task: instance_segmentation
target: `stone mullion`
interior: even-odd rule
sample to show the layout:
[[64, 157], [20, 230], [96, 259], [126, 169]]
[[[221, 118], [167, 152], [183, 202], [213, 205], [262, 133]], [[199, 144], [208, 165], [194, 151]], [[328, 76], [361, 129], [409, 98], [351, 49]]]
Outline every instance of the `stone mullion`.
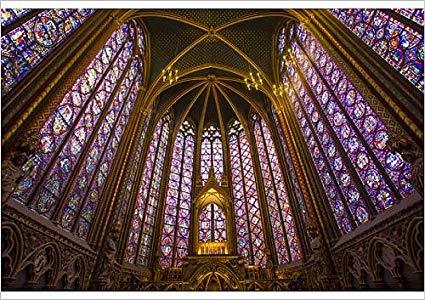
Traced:
[[[423, 124], [423, 117], [422, 110], [417, 109], [418, 105], [422, 107], [423, 103], [417, 100], [422, 99], [424, 95], [416, 88], [412, 88], [411, 82], [403, 83], [405, 79], [391, 66], [382, 63], [382, 58], [373, 51], [364, 42], [358, 43], [353, 40], [356, 36], [329, 12], [322, 13], [313, 11], [311, 12], [313, 24], [307, 23], [308, 30], [314, 35], [338, 65], [342, 68], [353, 84], [364, 96], [380, 117], [393, 132], [406, 132], [414, 139], [417, 144], [423, 145], [423, 130], [416, 124]], [[374, 75], [366, 70], [373, 70]]]
[[[121, 87], [122, 82], [123, 82], [132, 63], [132, 59], [130, 58], [121, 76], [115, 86], [99, 117], [97, 122], [94, 127], [92, 132], [88, 139], [84, 148], [80, 155], [64, 190], [59, 200], [59, 202], [52, 216], [53, 223], [58, 223], [62, 213], [61, 213], [63, 209], [73, 186], [73, 182], [76, 180], [80, 170], [86, 162], [86, 159], [89, 153], [91, 146], [98, 136], [98, 132], [107, 114], [110, 107], [114, 101], [117, 94]], [[108, 146], [109, 140], [113, 137], [115, 126], [119, 120], [121, 113], [125, 107], [125, 100], [124, 100], [117, 119], [112, 127], [110, 135], [108, 138], [98, 162], [93, 174], [92, 179], [93, 180], [102, 160], [103, 154]], [[126, 101], [129, 96], [132, 88], [137, 77], [135, 77], [126, 97]], [[82, 208], [88, 193], [87, 192], [81, 203], [80, 212]], [[73, 226], [73, 232], [77, 220]], [[77, 214], [78, 219], [79, 214]], [[90, 187], [91, 181], [89, 185]]]
[[[125, 42], [116, 54], [114, 58], [101, 76], [97, 84], [93, 89], [90, 95], [83, 105], [80, 111], [68, 129], [59, 145], [50, 159], [45, 170], [43, 174], [38, 181], [37, 186], [32, 192], [27, 205], [31, 207], [37, 199], [37, 195], [41, 192], [40, 190], [44, 187], [40, 185], [45, 180], [49, 172], [54, 165], [55, 162], [61, 152], [66, 145], [73, 133], [75, 128], [76, 127], [86, 111], [87, 107], [89, 106], [96, 94], [96, 93], [102, 85], [102, 83], [114, 64], [119, 58], [121, 51], [123, 51], [125, 44]], [[105, 112], [111, 103], [113, 94], [116, 92], [118, 85], [116, 85], [110, 97], [105, 104], [101, 114], [105, 114]], [[92, 139], [102, 119], [99, 117], [94, 129], [89, 137], [88, 142]], [[77, 165], [81, 163], [78, 160]], [[55, 218], [53, 213], [53, 219]], [[86, 148], [85, 146], [84, 152]]]
[[[270, 154], [266, 144], [263, 128], [262, 129], [261, 124], [260, 122], [261, 139], [260, 143], [262, 142], [264, 145], [264, 147], [266, 154], [267, 165], [270, 172], [272, 187], [273, 185], [273, 191], [275, 195], [276, 199], [276, 203], [279, 209], [278, 213], [280, 217], [281, 227], [283, 231], [284, 239], [288, 254], [288, 262], [292, 262], [292, 256], [290, 250], [290, 248], [287, 235], [287, 231], [285, 227], [285, 224], [282, 212], [282, 208], [280, 203], [279, 200], [280, 195], [278, 193], [276, 185], [275, 178], [272, 171], [270, 159]], [[252, 130], [255, 130], [254, 126]], [[257, 151], [258, 153], [258, 149], [257, 147]], [[261, 163], [260, 161], [260, 165], [261, 167]], [[263, 180], [264, 182], [264, 177]]]
[[[143, 213], [142, 221], [141, 222], [140, 233], [137, 245], [137, 249], [135, 257], [135, 264], [138, 264], [139, 259], [140, 245], [141, 241], [140, 241], [143, 234], [143, 230], [145, 226], [145, 222], [148, 206], [149, 203], [152, 184], [152, 179], [155, 172], [156, 165], [159, 151], [160, 151], [159, 147], [161, 142], [162, 136], [164, 129], [164, 123], [162, 123], [159, 136], [156, 147], [154, 159], [153, 161], [154, 163], [153, 167], [151, 171], [151, 175], [149, 183], [148, 182], [149, 186], [147, 193], [147, 195], [145, 201], [145, 207]], [[143, 175], [143, 170], [142, 172], [142, 177]], [[140, 189], [140, 184], [139, 187]]]
[[360, 194], [364, 200], [367, 209], [369, 214], [370, 219], [374, 219], [377, 214], [376, 209], [371, 201], [368, 193], [364, 186], [364, 185], [352, 162], [341, 143], [325, 113], [319, 103], [316, 97], [304, 75], [299, 66], [297, 60], [293, 58], [292, 53], [291, 54], [291, 59], [294, 64], [294, 67], [302, 83], [305, 88], [322, 120], [328, 131], [335, 145], [338, 150], [345, 165], [349, 171], [353, 179]]
[[297, 44], [304, 53], [309, 60], [312, 66], [328, 90], [335, 100], [336, 105], [338, 106], [352, 128], [370, 156], [371, 156], [372, 160], [387, 184], [396, 197], [396, 201], [401, 201], [402, 197], [398, 189], [394, 184], [392, 180], [388, 175], [383, 166], [372, 150], [369, 144], [365, 139], [363, 135], [358, 128], [352, 119], [353, 118], [349, 115], [332, 88], [324, 77], [315, 63], [307, 52], [297, 39]]
[[[31, 84], [31, 90], [37, 90], [35, 95], [29, 90], [31, 100], [23, 100], [27, 97], [19, 97], [19, 103], [25, 103], [25, 108], [20, 109], [20, 112], [15, 114], [14, 119], [5, 124], [3, 119], [2, 126], [2, 131], [3, 135], [2, 142], [2, 149], [9, 152], [9, 147], [13, 146], [13, 139], [19, 134], [21, 130], [39, 132], [45, 121], [53, 112], [62, 100], [65, 94], [71, 89], [75, 82], [91, 62], [115, 30], [119, 28], [120, 23], [114, 22], [111, 15], [110, 20], [105, 21], [106, 17], [110, 14], [108, 11], [108, 15], [99, 18], [100, 25], [95, 27], [96, 31], [87, 33], [87, 38], [83, 45], [77, 44], [69, 47], [76, 51], [61, 65], [58, 71], [59, 65], [54, 68], [57, 72], [54, 78], [49, 77], [49, 81], [44, 81], [43, 88], [36, 88], [37, 83]], [[66, 51], [70, 52], [69, 49], [63, 48]], [[15, 107], [21, 107], [18, 103]], [[83, 27], [89, 30], [89, 27]], [[81, 40], [75, 40], [76, 43]], [[50, 71], [53, 73], [53, 67]]]
[[[340, 186], [337, 180], [336, 175], [332, 171], [333, 169], [326, 155], [322, 145], [316, 133], [313, 125], [308, 117], [308, 115], [303, 105], [300, 103], [300, 109], [302, 110], [303, 114], [307, 121], [308, 125], [315, 140], [318, 145], [319, 150], [321, 154], [324, 159], [324, 162], [327, 168], [330, 172], [329, 173], [333, 180], [335, 184], [336, 189], [341, 199], [346, 213], [353, 229], [357, 227], [355, 220], [355, 218], [352, 214], [348, 206], [347, 205], [347, 201], [345, 195]], [[289, 79], [292, 88], [297, 98], [299, 103], [303, 102], [295, 91], [292, 81]]]
[[245, 130], [247, 139], [250, 146], [249, 148], [251, 152], [252, 161], [254, 172], [254, 176], [257, 188], [257, 192], [259, 205], [263, 227], [263, 235], [266, 244], [271, 256], [274, 265], [278, 265], [279, 259], [278, 261], [277, 253], [273, 237], [273, 233], [271, 223], [270, 213], [268, 209], [265, 192], [265, 189], [261, 169], [261, 165], [259, 160], [259, 156], [255, 142], [255, 141], [249, 130]]
[[[162, 232], [161, 232], [164, 225], [165, 209], [167, 198], [168, 184], [170, 179], [171, 171], [171, 161], [173, 160], [174, 148], [179, 130], [176, 128], [176, 134], [170, 134], [171, 139], [170, 142], [170, 147], [167, 148], [167, 152], [165, 156], [164, 163], [164, 168], [162, 181], [160, 194], [156, 219], [156, 223], [159, 225], [155, 227], [153, 237], [153, 244], [152, 248], [153, 258], [160, 255], [160, 249]], [[176, 222], [174, 228], [174, 240], [172, 248], [171, 268], [173, 265], [175, 253], [175, 239], [177, 231], [177, 222], [179, 213], [180, 195], [182, 176], [182, 168], [184, 160], [184, 146], [183, 144], [182, 153], [182, 160], [180, 163], [180, 176], [179, 180], [177, 201], [176, 212]], [[153, 262], [156, 263], [155, 259]]]
[[[289, 167], [286, 161], [285, 155], [284, 155], [282, 142], [279, 137], [276, 126], [281, 126], [271, 121], [269, 128], [272, 137], [275, 142], [275, 148], [278, 155], [277, 156], [281, 169], [286, 190], [288, 196], [288, 200], [290, 204], [291, 210], [295, 218], [296, 229], [299, 240], [301, 244], [303, 256], [309, 251], [309, 245], [307, 240], [305, 224], [304, 219], [298, 205], [297, 197], [295, 191], [295, 187], [290, 179], [291, 175], [289, 172]], [[275, 119], [268, 114], [270, 121]]]
[[249, 239], [248, 243], [249, 249], [250, 254], [248, 259], [253, 265], [254, 261], [253, 255], [254, 256], [252, 245], [252, 237], [250, 225], [249, 212], [247, 202], [248, 201], [246, 197], [246, 186], [244, 172], [243, 167], [243, 163], [241, 149], [239, 136], [242, 132], [238, 132], [236, 136], [237, 145], [239, 156], [240, 166], [240, 170], [242, 177], [242, 185], [244, 198], [244, 202], [245, 210], [246, 214], [245, 214], [247, 225]]
[[[131, 224], [134, 212], [136, 208], [136, 204], [138, 195], [145, 162], [146, 160], [151, 141], [155, 127], [154, 119], [153, 117], [154, 113], [152, 111], [152, 115], [150, 119], [148, 124], [146, 124], [147, 128], [143, 142], [143, 148], [141, 154], [141, 158], [139, 164], [140, 167], [136, 170], [135, 175], [134, 182], [131, 190], [127, 209], [125, 213], [124, 222], [120, 236], [120, 240], [118, 252], [118, 257], [121, 261], [124, 257], [125, 249], [127, 245], [128, 238], [131, 228]], [[143, 130], [142, 125], [147, 115], [140, 119], [140, 122], [135, 122], [134, 129], [134, 136], [131, 137], [135, 139], [134, 144], [134, 148], [132, 152], [128, 151], [127, 158], [128, 158], [126, 170], [127, 169], [132, 166], [131, 156], [132, 157], [137, 154], [137, 149], [139, 145], [142, 131]]]
[[215, 234], [214, 236], [215, 230], [214, 231], [215, 227], [214, 210], [214, 205], [210, 204], [207, 204], [211, 206], [211, 229], [210, 227], [211, 231], [211, 242], [214, 242], [215, 240]]

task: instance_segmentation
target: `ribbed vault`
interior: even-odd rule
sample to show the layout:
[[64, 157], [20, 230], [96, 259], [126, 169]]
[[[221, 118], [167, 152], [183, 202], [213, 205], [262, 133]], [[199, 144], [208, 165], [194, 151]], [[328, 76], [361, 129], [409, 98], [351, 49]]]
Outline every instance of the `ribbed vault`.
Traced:
[[[222, 10], [185, 9], [181, 10], [133, 10], [131, 18], [137, 18], [145, 24], [150, 42], [151, 52], [150, 72], [144, 102], [146, 107], [158, 98], [158, 104], [170, 101], [183, 93], [188, 95], [182, 96], [176, 101], [184, 101], [185, 105], [175, 104], [175, 110], [181, 111], [188, 107], [190, 101], [185, 97], [192, 97], [194, 92], [191, 88], [201, 89], [203, 85], [194, 87], [201, 82], [215, 78], [216, 84], [208, 84], [209, 88], [204, 89], [198, 99], [205, 99], [206, 95], [214, 100], [213, 91], [218, 94], [221, 102], [226, 101], [226, 96], [231, 98], [234, 103], [247, 103], [247, 99], [259, 107], [264, 103], [264, 94], [259, 91], [248, 91], [243, 83], [243, 79], [251, 72], [260, 73], [265, 82], [262, 89], [270, 95], [271, 87], [275, 82], [274, 68], [276, 37], [282, 24], [293, 18], [287, 10], [246, 10], [236, 9]], [[168, 67], [179, 70], [179, 82], [170, 86], [161, 80], [161, 70]], [[232, 109], [227, 103], [223, 108], [230, 117]], [[200, 111], [198, 100], [193, 103], [193, 111]], [[213, 100], [207, 110], [212, 107]], [[198, 114], [194, 119], [200, 118]]]

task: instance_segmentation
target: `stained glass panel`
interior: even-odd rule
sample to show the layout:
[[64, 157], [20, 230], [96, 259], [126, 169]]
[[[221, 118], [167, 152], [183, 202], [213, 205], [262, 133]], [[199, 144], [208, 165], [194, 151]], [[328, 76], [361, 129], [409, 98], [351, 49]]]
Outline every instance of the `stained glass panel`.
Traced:
[[[366, 9], [330, 9], [331, 13], [335, 15], [343, 24], [351, 30], [369, 46], [414, 85], [423, 92], [424, 86], [424, 54], [423, 35], [395, 19], [382, 10]], [[422, 13], [417, 16], [423, 20], [423, 10]]]
[[272, 105], [272, 116], [277, 128], [278, 134], [283, 150], [286, 162], [288, 166], [291, 179], [293, 185], [295, 189], [295, 193], [298, 207], [302, 214], [304, 221], [308, 221], [308, 215], [304, 201], [301, 191], [293, 165], [289, 152], [285, 137], [276, 112]]
[[218, 128], [214, 125], [211, 125], [205, 128], [202, 136], [201, 151], [201, 178], [204, 185], [207, 181], [209, 172], [212, 167], [216, 178], [219, 183], [223, 180], [224, 173], [223, 164], [223, 152], [222, 145], [221, 134]]
[[[142, 75], [143, 59], [131, 56], [136, 37], [134, 23], [129, 23], [121, 26], [110, 38], [76, 82], [41, 128], [40, 149], [24, 167], [25, 170], [31, 170], [19, 183], [11, 198], [28, 205], [46, 218], [54, 218], [62, 228], [75, 233], [81, 238], [86, 239], [115, 156], [143, 80]], [[68, 10], [71, 16], [74, 10]]]
[[424, 25], [424, 9], [405, 8], [403, 9], [392, 9], [396, 12], [413, 21], [417, 23], [422, 26]]
[[1, 11], [1, 26], [3, 27], [12, 23], [16, 21], [22, 17], [28, 14], [31, 10], [32, 9], [16, 9], [2, 8]]
[[165, 267], [171, 266], [178, 267], [182, 264], [182, 259], [187, 255], [189, 244], [190, 207], [191, 203], [192, 180], [194, 151], [194, 131], [193, 127], [188, 121], [184, 121], [177, 135], [173, 151], [167, 195], [165, 202], [165, 213], [160, 245], [162, 253], [160, 257], [160, 264]]
[[136, 202], [136, 207], [132, 219], [130, 232], [125, 253], [125, 261], [131, 263], [135, 263], [137, 253], [137, 264], [143, 265], [147, 265], [152, 245], [152, 236], [158, 202], [159, 198], [159, 194], [166, 150], [170, 128], [170, 116], [168, 113], [159, 121], [155, 128], [144, 166], [138, 194]]
[[[94, 13], [94, 9], [52, 9], [45, 10], [1, 37], [2, 59], [2, 96], [7, 93], [33, 69], [72, 33], [84, 23], [90, 15]], [[2, 26], [4, 21], [5, 23], [12, 22], [27, 12], [24, 9], [17, 12], [2, 9]]]
[[301, 257], [299, 244], [297, 235], [295, 231], [295, 221], [290, 207], [285, 185], [276, 150], [268, 127], [258, 115], [254, 113], [253, 117], [254, 121], [254, 134], [258, 151], [265, 190], [266, 197], [268, 205], [276, 250], [278, 257], [278, 264], [284, 264], [293, 261], [298, 261]]
[[265, 251], [265, 241], [263, 233], [263, 227], [260, 208], [259, 205], [257, 187], [254, 172], [253, 164], [248, 140], [240, 122], [234, 120], [229, 130], [229, 140], [230, 160], [232, 176], [232, 187], [236, 226], [237, 238], [237, 248], [239, 255], [243, 256], [249, 265], [257, 265], [264, 266], [266, 262]]

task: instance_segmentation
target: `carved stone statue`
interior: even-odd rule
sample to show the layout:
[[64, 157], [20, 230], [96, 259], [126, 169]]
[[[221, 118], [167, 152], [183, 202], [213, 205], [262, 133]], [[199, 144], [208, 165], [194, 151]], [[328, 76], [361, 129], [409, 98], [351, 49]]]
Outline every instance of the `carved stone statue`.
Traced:
[[423, 152], [421, 152], [419, 148], [415, 146], [414, 142], [410, 139], [406, 137], [401, 135], [397, 135], [390, 138], [387, 143], [388, 147], [394, 152], [399, 154], [405, 162], [412, 164], [411, 174], [412, 172], [412, 177], [410, 180], [416, 191], [423, 196], [424, 194], [424, 171]]
[[153, 269], [154, 277], [154, 281], [157, 282], [161, 281], [162, 277], [162, 270], [163, 270], [159, 262], [160, 255], [156, 255], [154, 260]]
[[11, 152], [2, 163], [2, 206], [8, 199], [11, 194], [14, 190], [21, 179], [25, 177], [33, 170], [34, 166], [28, 166], [25, 169], [24, 166], [34, 155], [37, 151], [39, 143], [39, 136], [38, 132], [31, 131], [26, 133], [12, 150]]
[[99, 278], [102, 283], [102, 289], [109, 289], [112, 287], [114, 274], [115, 256], [117, 251], [117, 247], [116, 242], [119, 238], [120, 231], [119, 230], [120, 225], [117, 225], [110, 234], [107, 239], [105, 245], [103, 257]]
[[265, 270], [266, 278], [270, 280], [273, 279], [274, 279], [275, 275], [273, 261], [272, 263], [271, 255], [269, 250], [266, 250], [266, 257], [267, 261], [265, 266]]
[[313, 224], [309, 224], [307, 230], [309, 234], [310, 238], [310, 245], [312, 250], [312, 254], [309, 260], [314, 263], [313, 269], [315, 280], [316, 280], [317, 288], [322, 289], [324, 288], [324, 277], [328, 275], [330, 271], [329, 266], [326, 259], [327, 255], [324, 245], [315, 225]]

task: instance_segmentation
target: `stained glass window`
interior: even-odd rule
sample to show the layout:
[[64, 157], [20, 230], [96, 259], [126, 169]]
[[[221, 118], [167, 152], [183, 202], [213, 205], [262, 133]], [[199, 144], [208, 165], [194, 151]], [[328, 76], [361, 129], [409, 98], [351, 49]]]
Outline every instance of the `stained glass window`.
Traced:
[[410, 165], [403, 162], [400, 156], [391, 152], [386, 146], [388, 138], [388, 130], [383, 122], [349, 80], [344, 73], [332, 60], [325, 50], [310, 33], [305, 30], [302, 26], [298, 26], [297, 38], [291, 45], [291, 53], [282, 72], [282, 81], [288, 91], [288, 95], [293, 108], [328, 197], [338, 225], [343, 233], [353, 230], [356, 226], [369, 220], [371, 213], [383, 211], [394, 204], [396, 200], [406, 196], [412, 192], [412, 186], [407, 182], [410, 175]]
[[4, 27], [16, 21], [22, 17], [28, 14], [31, 10], [32, 9], [14, 9], [2, 8], [1, 11], [1, 26]]
[[153, 230], [160, 193], [160, 189], [166, 151], [170, 129], [170, 114], [167, 113], [157, 124], [154, 131], [148, 151], [147, 157], [143, 168], [139, 191], [136, 202], [136, 207], [132, 218], [130, 232], [125, 253], [125, 261], [129, 263], [135, 263], [146, 266], [149, 258], [152, 245], [152, 240]]
[[133, 158], [130, 162], [129, 170], [126, 174], [125, 183], [125, 188], [124, 193], [121, 200], [121, 205], [119, 209], [118, 215], [119, 223], [124, 224], [126, 214], [129, 203], [131, 198], [131, 194], [134, 188], [138, 188], [135, 186], [135, 182], [137, 175], [137, 171], [141, 164], [143, 146], [146, 142], [145, 137], [148, 126], [151, 119], [152, 109], [150, 109], [145, 117], [142, 122], [140, 134], [138, 138], [138, 142], [135, 154]]
[[[2, 59], [2, 95], [5, 95], [14, 86], [20, 81], [72, 33], [94, 13], [94, 9], [52, 9], [48, 10], [44, 10], [24, 23], [19, 25], [5, 35], [1, 37]], [[28, 11], [26, 10], [2, 10], [2, 25], [12, 23]]]
[[160, 257], [160, 265], [167, 267], [179, 267], [182, 263], [182, 258], [186, 256], [188, 252], [189, 242], [189, 235], [190, 213], [192, 185], [193, 162], [194, 156], [195, 139], [194, 128], [188, 121], [184, 121], [181, 128], [177, 134], [176, 140], [174, 146], [169, 180], [167, 194], [165, 202], [165, 213], [160, 246], [162, 253]]
[[[424, 86], [424, 55], [423, 34], [404, 24], [389, 15], [384, 10], [368, 9], [330, 9], [331, 13], [335, 15], [343, 24], [351, 30], [378, 54], [397, 70], [414, 85], [423, 92]], [[421, 13], [416, 16], [423, 16], [423, 9]]]
[[201, 151], [201, 174], [203, 185], [207, 182], [210, 169], [213, 168], [217, 181], [220, 182], [222, 181], [224, 172], [223, 169], [223, 154], [222, 145], [221, 134], [216, 125], [211, 125], [205, 128], [202, 136]]
[[121, 138], [123, 134], [143, 80], [142, 73], [143, 62], [140, 57], [132, 55], [136, 36], [143, 33], [132, 22], [121, 26], [111, 37], [65, 96], [62, 101], [42, 127], [40, 133], [40, 149], [24, 167], [24, 171], [27, 175], [21, 180], [11, 197], [29, 206], [40, 214], [47, 218], [55, 218], [64, 229], [75, 232], [82, 238], [87, 238], [88, 232]]
[[394, 11], [407, 18], [417, 23], [422, 26], [424, 25], [424, 9], [419, 9], [407, 8], [405, 9], [394, 9]]
[[279, 264], [284, 264], [292, 261], [296, 261], [300, 259], [300, 252], [298, 238], [295, 229], [295, 221], [290, 206], [286, 190], [283, 176], [274, 144], [269, 128], [257, 114], [253, 114], [254, 126], [254, 134], [257, 146], [267, 201], [276, 251]]
[[226, 219], [225, 214], [222, 207], [214, 203], [204, 206], [202, 210], [199, 217], [199, 242], [221, 242], [226, 241]]
[[272, 112], [272, 116], [277, 128], [279, 138], [281, 144], [283, 148], [284, 155], [289, 171], [291, 178], [292, 183], [295, 189], [295, 193], [298, 207], [302, 214], [304, 221], [308, 221], [308, 215], [304, 201], [301, 191], [293, 165], [292, 160], [289, 154], [288, 148], [279, 119], [275, 110], [273, 106], [271, 108]]
[[243, 256], [249, 265], [257, 265], [264, 266], [266, 262], [265, 251], [265, 242], [260, 208], [258, 198], [257, 188], [250, 146], [245, 132], [240, 122], [236, 120], [230, 126], [228, 135], [230, 156], [231, 160], [232, 184], [233, 197], [235, 216], [237, 239], [237, 248], [239, 255]]

